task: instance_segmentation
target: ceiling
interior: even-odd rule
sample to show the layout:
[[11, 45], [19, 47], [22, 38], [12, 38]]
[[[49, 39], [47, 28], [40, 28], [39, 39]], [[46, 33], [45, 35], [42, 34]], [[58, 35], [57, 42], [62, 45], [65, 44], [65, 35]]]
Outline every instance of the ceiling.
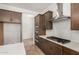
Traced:
[[15, 7], [23, 8], [28, 10], [37, 11], [35, 12], [40, 12], [46, 8], [53, 3], [3, 3], [11, 6], [17, 6]]

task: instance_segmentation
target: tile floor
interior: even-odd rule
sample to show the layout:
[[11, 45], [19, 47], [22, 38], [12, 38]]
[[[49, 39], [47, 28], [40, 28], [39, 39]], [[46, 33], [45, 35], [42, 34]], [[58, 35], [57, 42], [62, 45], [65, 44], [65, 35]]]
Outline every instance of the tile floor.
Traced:
[[32, 39], [27, 39], [23, 40], [26, 53], [26, 55], [44, 55], [44, 53], [34, 44]]

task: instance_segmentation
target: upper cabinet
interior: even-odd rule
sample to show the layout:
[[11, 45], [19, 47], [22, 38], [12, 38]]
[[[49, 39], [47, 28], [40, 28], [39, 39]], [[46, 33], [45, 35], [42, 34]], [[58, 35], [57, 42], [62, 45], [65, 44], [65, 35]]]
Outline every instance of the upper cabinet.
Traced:
[[45, 21], [45, 25], [47, 30], [48, 30], [52, 29], [52, 25], [53, 25], [51, 18], [52, 20], [53, 12], [51, 11], [47, 11], [44, 15]]
[[21, 13], [16, 12], [12, 12], [11, 15], [11, 21], [16, 23], [20, 23], [21, 21]]
[[71, 6], [71, 29], [74, 30], [79, 30], [79, 4], [77, 3], [72, 3]]
[[11, 11], [0, 9], [0, 22], [6, 22], [17, 23], [21, 23], [21, 13], [17, 12]]
[[11, 18], [11, 12], [8, 12], [10, 11], [0, 9], [0, 22], [9, 22]]

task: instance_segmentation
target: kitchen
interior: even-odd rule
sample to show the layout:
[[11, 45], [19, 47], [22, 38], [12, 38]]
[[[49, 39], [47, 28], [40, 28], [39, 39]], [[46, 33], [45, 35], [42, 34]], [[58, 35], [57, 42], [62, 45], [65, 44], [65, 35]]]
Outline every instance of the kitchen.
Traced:
[[[79, 33], [78, 28], [78, 23], [79, 25], [78, 20], [78, 9], [79, 5], [77, 4], [65, 4], [67, 3], [62, 4], [58, 3], [57, 6], [58, 7], [57, 9], [55, 4], [53, 4], [49, 7], [48, 8], [47, 10], [46, 8], [44, 15], [43, 13], [44, 18], [42, 19], [45, 19], [46, 25], [45, 23], [45, 29], [43, 29], [44, 27], [42, 24], [43, 27], [41, 27], [40, 23], [39, 26], [41, 29], [41, 31], [40, 29], [37, 33], [40, 35], [35, 35], [36, 37], [36, 41], [35, 41], [37, 46], [47, 55], [79, 55], [79, 51], [77, 50], [79, 50], [78, 46], [79, 48], [78, 41], [79, 41], [78, 38], [78, 31]], [[38, 22], [41, 23], [41, 17], [40, 15], [35, 17], [39, 17], [39, 19], [40, 21]], [[46, 33], [43, 33], [43, 35], [39, 33], [42, 33], [42, 31], [45, 31], [46, 28]], [[52, 14], [53, 13], [54, 13], [53, 16], [51, 16]], [[56, 7], [51, 7], [54, 6]], [[38, 20], [37, 18], [36, 20]], [[53, 12], [52, 11], [53, 9]]]
[[[79, 8], [79, 4], [77, 3], [20, 3], [22, 4], [18, 3], [2, 3], [4, 4], [0, 4], [0, 28], [1, 26], [0, 31], [0, 44], [2, 48], [0, 48], [0, 53], [3, 54], [12, 54], [16, 55], [20, 54], [27, 55], [79, 55], [79, 37], [78, 39], [79, 33], [79, 23], [78, 19], [79, 15], [78, 16], [79, 10], [78, 12]], [[18, 51], [20, 53], [15, 53]], [[6, 14], [5, 12], [6, 10]], [[9, 16], [6, 16], [7, 15]], [[9, 18], [6, 18], [7, 17]], [[5, 20], [2, 20], [3, 19]], [[10, 50], [11, 49], [13, 50]]]

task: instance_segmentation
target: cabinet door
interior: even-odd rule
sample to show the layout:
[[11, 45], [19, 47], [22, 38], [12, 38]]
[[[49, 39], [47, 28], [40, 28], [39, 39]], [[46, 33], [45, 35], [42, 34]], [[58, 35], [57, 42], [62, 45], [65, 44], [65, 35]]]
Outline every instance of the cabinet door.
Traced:
[[77, 52], [71, 49], [64, 47], [62, 47], [62, 51], [63, 53], [61, 54], [66, 55], [79, 55], [79, 52]]
[[79, 3], [72, 3], [71, 6], [71, 29], [74, 30], [79, 30]]
[[47, 55], [50, 53], [48, 49], [49, 48], [47, 44], [45, 43], [47, 43], [44, 39], [39, 37], [38, 41], [39, 41], [37, 44], [38, 47]]
[[51, 22], [52, 16], [53, 16], [51, 11], [47, 11], [44, 15], [45, 19], [45, 23], [46, 29], [52, 29], [52, 20]]
[[62, 55], [62, 46], [59, 45], [55, 43], [51, 42], [47, 40], [46, 41], [46, 45], [48, 46], [47, 50], [48, 48], [48, 52], [46, 52], [50, 55]]
[[0, 45], [3, 45], [3, 23], [0, 23]]
[[40, 37], [39, 37], [38, 41], [40, 42], [39, 47], [46, 55], [61, 55], [62, 53], [62, 46], [59, 45], [55, 43], [49, 41]]
[[42, 15], [40, 21], [40, 30], [42, 35], [45, 35], [46, 34], [46, 30], [45, 21], [44, 15]]
[[10, 22], [11, 18], [11, 12], [8, 12], [10, 11], [0, 9], [0, 22]]
[[21, 23], [21, 13], [15, 12], [11, 12], [11, 22], [17, 23]]
[[48, 42], [49, 44], [49, 50], [52, 52], [49, 52], [53, 55], [62, 55], [62, 46], [61, 46], [57, 44], [52, 42]]

